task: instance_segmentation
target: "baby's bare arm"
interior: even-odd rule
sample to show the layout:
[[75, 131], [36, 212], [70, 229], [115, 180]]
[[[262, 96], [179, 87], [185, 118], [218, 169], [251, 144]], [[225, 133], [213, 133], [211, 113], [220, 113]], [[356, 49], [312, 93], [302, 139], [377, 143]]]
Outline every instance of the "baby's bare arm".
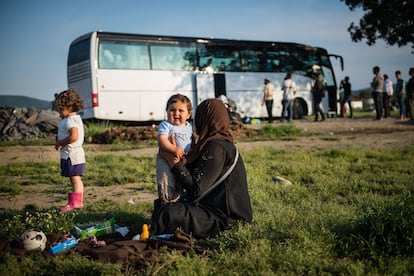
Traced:
[[177, 146], [174, 139], [174, 135], [171, 135], [171, 137], [166, 136], [168, 135], [162, 134], [158, 136], [158, 142], [160, 149], [161, 149], [175, 155], [177, 157], [181, 159], [182, 157], [185, 153], [183, 149]]

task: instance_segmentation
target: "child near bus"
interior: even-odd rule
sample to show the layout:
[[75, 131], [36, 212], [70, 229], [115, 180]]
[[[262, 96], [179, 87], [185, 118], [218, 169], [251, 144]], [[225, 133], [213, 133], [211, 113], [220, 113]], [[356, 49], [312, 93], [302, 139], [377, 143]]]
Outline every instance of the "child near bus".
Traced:
[[60, 157], [61, 175], [69, 178], [72, 186], [72, 192], [68, 193], [68, 204], [59, 209], [63, 212], [70, 211], [75, 209], [79, 209], [83, 207], [83, 198], [84, 186], [81, 177], [84, 172], [86, 160], [85, 159], [85, 153], [83, 148], [84, 134], [83, 122], [77, 112], [83, 108], [83, 101], [77, 92], [72, 88], [62, 92], [56, 96], [56, 104], [62, 119], [59, 124], [58, 129], [58, 133], [56, 139], [55, 149], [60, 151]]
[[[184, 155], [189, 152], [193, 141], [193, 130], [191, 125], [187, 120], [191, 117], [192, 107], [191, 102], [188, 97], [180, 94], [175, 94], [169, 98], [166, 108], [167, 115], [167, 119], [161, 122], [158, 128], [158, 140], [159, 150], [165, 151], [174, 154], [180, 161]], [[158, 195], [161, 204], [165, 204], [178, 201], [182, 192], [180, 188], [176, 187], [175, 177], [166, 161], [158, 153], [156, 161]], [[170, 142], [170, 139], [175, 139], [175, 145]]]

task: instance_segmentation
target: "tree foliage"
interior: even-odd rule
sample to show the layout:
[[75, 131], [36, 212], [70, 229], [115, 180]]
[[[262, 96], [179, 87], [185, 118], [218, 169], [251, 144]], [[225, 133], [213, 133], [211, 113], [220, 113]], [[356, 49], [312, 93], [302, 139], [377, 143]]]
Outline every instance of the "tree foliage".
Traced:
[[399, 47], [412, 44], [410, 45], [414, 48], [414, 0], [340, 0], [348, 6], [351, 11], [361, 8], [365, 13], [359, 22], [359, 25], [352, 22], [348, 28], [352, 41], [357, 42], [361, 41], [365, 38], [368, 45], [374, 45], [377, 39], [383, 39], [388, 45], [398, 45]]

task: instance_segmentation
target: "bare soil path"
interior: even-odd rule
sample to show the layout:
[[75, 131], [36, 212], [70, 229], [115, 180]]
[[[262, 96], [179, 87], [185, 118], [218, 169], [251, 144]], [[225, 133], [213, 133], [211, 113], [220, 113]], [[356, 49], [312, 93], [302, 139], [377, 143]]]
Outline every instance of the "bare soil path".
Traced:
[[[283, 140], [248, 142], [237, 142], [238, 148], [243, 151], [249, 151], [264, 147], [271, 147], [298, 150], [317, 150], [327, 148], [337, 148], [360, 147], [376, 149], [387, 148], [401, 148], [410, 145], [414, 145], [414, 123], [410, 121], [401, 121], [391, 118], [380, 121], [374, 121], [368, 118], [357, 119], [337, 118], [331, 118], [323, 122], [316, 122], [305, 120], [299, 120], [293, 122], [296, 127], [302, 130], [303, 135], [295, 140]], [[47, 208], [64, 204], [66, 199], [66, 195], [51, 193], [57, 186], [45, 184], [24, 186], [24, 192], [16, 196], [0, 194], [0, 208], [6, 208], [21, 209], [30, 203], [40, 208]], [[116, 185], [104, 187], [88, 186], [85, 190], [85, 204], [95, 202], [107, 198], [127, 202], [131, 204], [141, 201], [151, 201], [156, 198], [156, 193], [142, 190], [137, 182], [124, 185]], [[59, 161], [59, 156], [52, 146], [14, 146], [0, 149], [0, 165], [22, 162]], [[111, 151], [112, 145], [86, 144], [85, 149], [87, 155], [103, 154], [128, 155], [155, 155], [157, 151], [156, 147], [123, 151]], [[248, 128], [258, 129], [266, 124], [260, 125], [247, 125]]]

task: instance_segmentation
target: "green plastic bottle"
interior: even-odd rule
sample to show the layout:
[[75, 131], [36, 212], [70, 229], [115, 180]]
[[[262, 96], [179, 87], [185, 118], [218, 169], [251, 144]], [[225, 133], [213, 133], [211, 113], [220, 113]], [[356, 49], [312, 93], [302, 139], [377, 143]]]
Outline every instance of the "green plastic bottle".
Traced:
[[114, 218], [110, 218], [109, 220], [102, 222], [104, 223], [99, 223], [95, 225], [82, 230], [81, 231], [80, 235], [80, 239], [83, 240], [87, 239], [88, 236], [93, 236], [97, 237], [106, 234], [114, 233], [115, 229], [115, 220]]

